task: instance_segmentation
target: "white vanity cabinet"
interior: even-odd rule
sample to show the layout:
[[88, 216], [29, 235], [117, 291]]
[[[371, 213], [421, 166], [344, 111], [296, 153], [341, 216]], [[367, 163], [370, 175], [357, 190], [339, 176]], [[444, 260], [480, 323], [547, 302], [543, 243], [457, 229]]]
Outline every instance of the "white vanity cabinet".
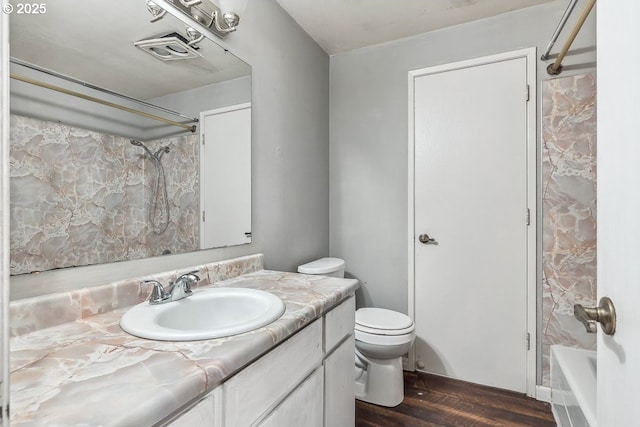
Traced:
[[180, 416], [166, 425], [173, 427], [191, 426], [232, 427], [256, 426], [263, 427], [353, 427], [355, 422], [354, 373], [354, 339], [355, 297], [351, 296], [333, 309], [236, 374]]

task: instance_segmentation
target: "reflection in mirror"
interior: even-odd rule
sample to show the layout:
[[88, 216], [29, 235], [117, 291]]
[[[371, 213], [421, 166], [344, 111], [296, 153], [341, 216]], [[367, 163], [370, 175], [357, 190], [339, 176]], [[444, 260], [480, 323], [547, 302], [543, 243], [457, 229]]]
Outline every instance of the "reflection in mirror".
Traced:
[[[58, 0], [47, 4], [46, 13], [38, 15], [12, 15], [10, 26], [11, 54], [11, 118], [10, 129], [11, 201], [11, 275], [185, 252], [251, 242], [250, 170], [251, 124], [251, 67], [169, 14], [154, 22], [145, 0], [112, 3], [94, 0]], [[217, 110], [218, 122], [204, 127], [200, 117]], [[232, 236], [213, 231], [203, 240], [203, 230], [236, 230]], [[221, 164], [231, 175], [212, 174]], [[228, 112], [245, 111], [241, 118]], [[201, 152], [208, 160], [198, 158]]]

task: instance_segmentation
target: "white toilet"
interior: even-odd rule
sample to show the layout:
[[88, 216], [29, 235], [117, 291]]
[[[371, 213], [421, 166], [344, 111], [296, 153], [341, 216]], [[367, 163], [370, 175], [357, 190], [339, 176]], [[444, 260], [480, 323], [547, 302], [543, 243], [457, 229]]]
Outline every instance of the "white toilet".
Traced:
[[[361, 308], [356, 311], [355, 320], [355, 395], [357, 399], [379, 405], [390, 407], [397, 406], [403, 401], [404, 395], [402, 356], [408, 352], [415, 338], [414, 325], [409, 317], [401, 313], [390, 310], [378, 308]], [[306, 274], [315, 274], [336, 277], [344, 277], [345, 262], [337, 258], [322, 258], [298, 267], [298, 272]]]
[[402, 358], [409, 350], [415, 338], [414, 325], [411, 319], [402, 313], [380, 308], [361, 308], [356, 311], [355, 322], [356, 370], [355, 388], [356, 399], [379, 405], [390, 407], [398, 406], [404, 400], [404, 392]]

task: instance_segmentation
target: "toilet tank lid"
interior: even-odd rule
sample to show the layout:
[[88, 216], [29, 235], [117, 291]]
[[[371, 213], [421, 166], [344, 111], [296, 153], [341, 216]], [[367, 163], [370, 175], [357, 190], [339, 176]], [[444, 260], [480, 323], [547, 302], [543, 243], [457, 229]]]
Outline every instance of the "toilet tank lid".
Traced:
[[326, 274], [336, 272], [344, 268], [345, 264], [344, 260], [338, 258], [326, 257], [298, 266], [298, 273], [311, 274]]

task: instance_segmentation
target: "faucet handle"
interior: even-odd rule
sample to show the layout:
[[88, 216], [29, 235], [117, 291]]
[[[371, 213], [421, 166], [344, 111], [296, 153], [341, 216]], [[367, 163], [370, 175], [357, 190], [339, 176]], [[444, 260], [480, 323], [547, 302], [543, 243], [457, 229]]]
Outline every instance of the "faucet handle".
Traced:
[[194, 271], [188, 272], [181, 275], [172, 283], [171, 290], [172, 295], [177, 287], [182, 289], [183, 294], [189, 295], [192, 293], [191, 289], [191, 285], [192, 285], [200, 281], [200, 277], [196, 274], [199, 271], [195, 270]]
[[159, 281], [155, 280], [146, 280], [139, 283], [144, 287], [149, 286], [147, 285], [152, 285], [153, 287], [151, 294], [148, 300], [150, 304], [155, 304], [162, 301], [167, 298], [168, 295], [163, 286]]
[[200, 278], [198, 274], [198, 270], [194, 270], [183, 274], [176, 279], [176, 283], [177, 282], [181, 280], [184, 280], [187, 286], [190, 287], [190, 285], [194, 284], [200, 281]]
[[187, 273], [183, 274], [183, 276], [193, 276], [198, 282], [200, 279], [200, 278], [198, 274], [199, 272], [199, 270], [194, 270]]

